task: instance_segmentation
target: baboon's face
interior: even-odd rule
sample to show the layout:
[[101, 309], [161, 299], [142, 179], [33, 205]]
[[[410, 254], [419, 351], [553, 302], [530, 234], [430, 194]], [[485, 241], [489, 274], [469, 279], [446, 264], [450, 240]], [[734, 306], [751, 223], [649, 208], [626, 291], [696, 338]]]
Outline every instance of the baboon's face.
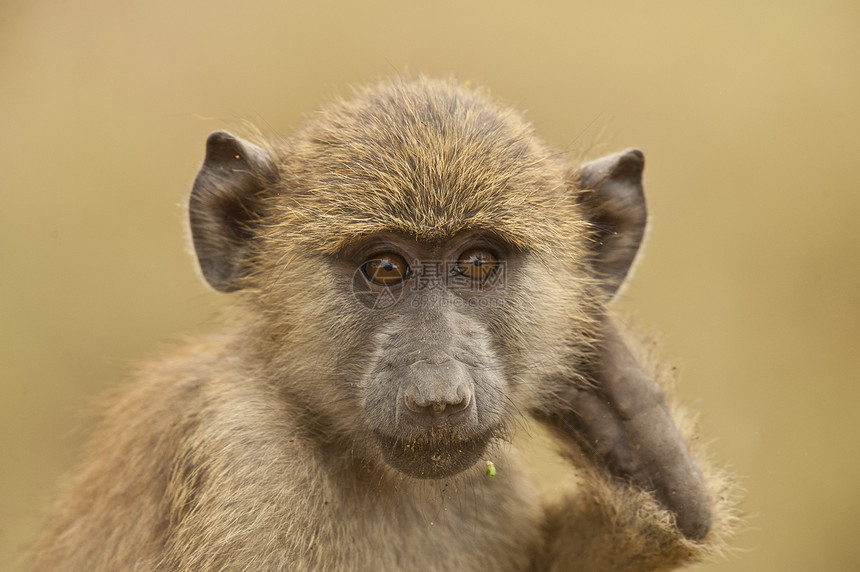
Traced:
[[[254, 301], [249, 314], [259, 329], [266, 377], [283, 381], [283, 390], [320, 420], [320, 431], [363, 461], [380, 461], [413, 478], [438, 479], [458, 474], [480, 462], [489, 444], [500, 439], [534, 403], [544, 379], [575, 377], [577, 344], [589, 322], [586, 309], [590, 300], [581, 257], [584, 222], [559, 173], [540, 169], [551, 163], [541, 157], [524, 160], [530, 143], [516, 138], [498, 151], [500, 137], [487, 136], [457, 153], [475, 157], [460, 170], [452, 168], [446, 149], [454, 144], [441, 137], [433, 147], [400, 155], [377, 140], [364, 155], [355, 154], [356, 143], [323, 146], [315, 142], [304, 151], [276, 156], [223, 132], [209, 138], [206, 161], [191, 196], [192, 229], [201, 267], [210, 284], [222, 291], [245, 290]], [[403, 166], [416, 157], [427, 163], [415, 173]], [[388, 164], [406, 169], [394, 180]], [[506, 149], [523, 164], [499, 157]], [[450, 179], [425, 177], [424, 173], [443, 173]], [[382, 150], [395, 156], [382, 163]]]
[[518, 254], [500, 238], [486, 232], [464, 232], [433, 246], [394, 234], [376, 234], [359, 241], [339, 257], [339, 268], [348, 278], [356, 308], [366, 322], [374, 325], [368, 362], [362, 380], [366, 423], [387, 463], [407, 475], [420, 478], [443, 478], [463, 471], [478, 462], [488, 443], [502, 431], [506, 414], [507, 381], [494, 331], [504, 318], [508, 280], [518, 267]]
[[194, 185], [189, 206], [192, 235], [203, 275], [215, 289], [226, 292], [243, 290], [250, 301], [246, 323], [256, 329], [252, 345], [265, 379], [276, 380], [292, 404], [302, 406], [327, 441], [370, 462], [380, 460], [414, 478], [442, 478], [462, 472], [480, 460], [486, 448], [542, 399], [554, 399], [551, 381], [581, 379], [581, 365], [592, 348], [594, 317], [625, 277], [644, 231], [645, 213], [641, 184], [642, 154], [633, 150], [601, 159], [576, 171], [548, 149], [518, 115], [487, 100], [481, 93], [439, 81], [394, 82], [363, 92], [354, 102], [333, 102], [290, 139], [257, 146], [222, 131], [208, 137], [206, 158]]

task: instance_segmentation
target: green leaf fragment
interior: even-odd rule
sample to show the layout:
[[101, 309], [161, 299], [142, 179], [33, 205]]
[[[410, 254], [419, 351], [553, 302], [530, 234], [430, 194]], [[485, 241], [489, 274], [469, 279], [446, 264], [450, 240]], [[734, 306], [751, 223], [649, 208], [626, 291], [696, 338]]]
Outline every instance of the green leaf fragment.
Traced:
[[486, 476], [493, 477], [497, 476], [497, 471], [495, 465], [490, 460], [486, 461], [487, 467], [486, 472]]

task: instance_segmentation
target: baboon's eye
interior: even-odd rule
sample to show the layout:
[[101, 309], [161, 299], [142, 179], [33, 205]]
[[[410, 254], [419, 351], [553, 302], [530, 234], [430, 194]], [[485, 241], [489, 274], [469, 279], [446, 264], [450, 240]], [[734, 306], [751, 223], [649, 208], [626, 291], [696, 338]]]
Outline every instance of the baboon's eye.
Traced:
[[478, 282], [484, 281], [494, 273], [498, 265], [498, 261], [495, 254], [487, 250], [479, 248], [475, 248], [463, 252], [460, 256], [455, 269], [455, 273]]
[[398, 254], [392, 253], [382, 253], [366, 261], [362, 266], [362, 271], [368, 279], [377, 284], [388, 286], [394, 285], [404, 280], [411, 274], [411, 270], [404, 258]]

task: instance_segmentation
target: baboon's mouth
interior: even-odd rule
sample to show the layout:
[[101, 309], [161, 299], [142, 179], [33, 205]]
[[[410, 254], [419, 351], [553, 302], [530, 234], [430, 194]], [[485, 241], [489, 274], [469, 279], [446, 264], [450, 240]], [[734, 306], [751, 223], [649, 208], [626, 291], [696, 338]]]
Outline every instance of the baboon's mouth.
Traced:
[[481, 458], [491, 438], [490, 433], [466, 436], [459, 436], [448, 432], [433, 435], [426, 439], [410, 440], [385, 434], [378, 431], [374, 433], [377, 439], [384, 459], [390, 466], [411, 477], [423, 479], [441, 479], [455, 475], [475, 465]]

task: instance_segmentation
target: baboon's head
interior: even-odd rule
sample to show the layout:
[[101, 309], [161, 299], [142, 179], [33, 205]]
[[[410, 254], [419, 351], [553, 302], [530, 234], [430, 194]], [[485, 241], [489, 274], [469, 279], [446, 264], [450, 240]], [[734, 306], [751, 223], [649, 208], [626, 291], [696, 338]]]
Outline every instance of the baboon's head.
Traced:
[[631, 150], [576, 169], [548, 149], [519, 115], [490, 101], [483, 93], [447, 81], [398, 80], [359, 92], [353, 101], [335, 101], [310, 118], [293, 138], [254, 145], [221, 131], [210, 135], [204, 166], [196, 179], [190, 203], [192, 237], [204, 277], [217, 291], [243, 291], [243, 308], [260, 367], [290, 402], [300, 405], [326, 438], [370, 462], [380, 459], [406, 475], [421, 478], [446, 478], [477, 464], [489, 445], [550, 390], [550, 379], [578, 379], [594, 338], [594, 321], [627, 273], [642, 236], [646, 219], [641, 186], [642, 154]]

